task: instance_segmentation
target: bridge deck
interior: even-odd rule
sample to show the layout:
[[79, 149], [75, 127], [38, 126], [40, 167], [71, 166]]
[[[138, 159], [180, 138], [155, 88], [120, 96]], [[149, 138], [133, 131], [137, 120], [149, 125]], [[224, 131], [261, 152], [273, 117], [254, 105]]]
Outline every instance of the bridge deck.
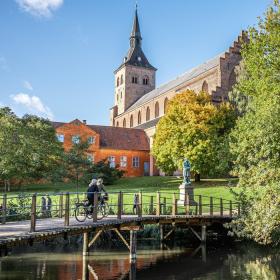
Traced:
[[93, 222], [92, 220], [87, 220], [84, 222], [77, 222], [74, 218], [70, 218], [70, 226], [64, 226], [64, 219], [58, 218], [38, 219], [36, 222], [36, 232], [29, 232], [30, 228], [30, 220], [14, 222], [9, 222], [0, 226], [0, 247], [7, 246], [16, 246], [22, 244], [29, 244], [35, 241], [40, 241], [57, 237], [58, 236], [73, 235], [80, 234], [86, 231], [92, 231], [96, 229], [108, 229], [118, 227], [133, 226], [147, 224], [153, 224], [157, 223], [164, 224], [177, 224], [197, 226], [204, 224], [206, 225], [210, 225], [214, 223], [226, 223], [231, 221], [233, 217], [227, 216], [211, 216], [207, 215], [199, 216], [184, 215], [172, 216], [171, 215], [165, 216], [151, 216], [151, 215], [139, 217], [126, 215], [128, 216], [122, 216], [122, 219], [117, 219], [116, 216], [111, 216], [103, 219], [97, 222]]

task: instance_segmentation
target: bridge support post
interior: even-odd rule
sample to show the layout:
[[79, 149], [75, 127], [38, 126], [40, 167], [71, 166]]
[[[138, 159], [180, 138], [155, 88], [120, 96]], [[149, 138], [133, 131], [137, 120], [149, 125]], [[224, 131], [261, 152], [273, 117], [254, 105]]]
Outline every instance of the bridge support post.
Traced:
[[136, 280], [136, 263], [134, 262], [133, 261], [130, 265], [129, 280]]
[[98, 206], [98, 194], [96, 193], [94, 193], [94, 203], [93, 212], [92, 216], [93, 222], [97, 222]]
[[130, 231], [130, 261], [131, 263], [135, 262], [137, 257], [136, 253], [137, 237], [137, 231], [131, 230]]
[[88, 232], [84, 232], [83, 235], [83, 256], [88, 256], [89, 254], [89, 234]]
[[173, 196], [172, 215], [175, 216], [176, 216], [178, 211], [177, 210], [177, 202], [176, 195], [174, 192]]
[[223, 200], [224, 199], [220, 198], [220, 216], [223, 216]]
[[160, 196], [160, 192], [157, 192], [157, 202], [156, 215], [159, 216], [161, 215], [161, 207]]
[[2, 209], [2, 214], [1, 212], [2, 216], [2, 224], [5, 224], [6, 222], [6, 217], [7, 201], [7, 194], [3, 194]]
[[89, 273], [88, 264], [88, 260], [87, 256], [83, 256], [83, 269], [82, 276], [82, 280], [89, 280]]
[[36, 194], [33, 194], [32, 197], [31, 212], [31, 219], [30, 232], [35, 232], [36, 228]]
[[209, 208], [210, 212], [210, 216], [213, 216], [213, 197], [210, 197], [210, 201], [209, 205], [210, 209]]
[[207, 233], [206, 229], [206, 225], [202, 225], [201, 230], [201, 241], [202, 243], [206, 243]]
[[122, 205], [123, 207], [123, 196], [121, 190], [118, 195], [118, 209], [117, 218], [120, 219], [121, 219], [123, 209]]
[[64, 224], [65, 226], [69, 226], [69, 222], [70, 210], [70, 195], [68, 191], [65, 196], [65, 207], [64, 211], [65, 215]]
[[63, 216], [63, 193], [61, 193], [59, 199], [59, 218], [62, 218]]

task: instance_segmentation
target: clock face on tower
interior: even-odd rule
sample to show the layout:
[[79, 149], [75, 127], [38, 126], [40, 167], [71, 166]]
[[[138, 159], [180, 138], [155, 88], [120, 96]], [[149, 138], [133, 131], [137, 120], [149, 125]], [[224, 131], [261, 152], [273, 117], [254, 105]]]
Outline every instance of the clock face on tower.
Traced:
[[140, 56], [137, 58], [139, 62], [142, 60]]

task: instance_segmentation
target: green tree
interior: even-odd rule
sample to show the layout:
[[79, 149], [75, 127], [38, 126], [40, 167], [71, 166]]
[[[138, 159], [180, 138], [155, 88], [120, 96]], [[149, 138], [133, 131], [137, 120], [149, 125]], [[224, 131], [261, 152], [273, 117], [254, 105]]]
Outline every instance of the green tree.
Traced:
[[4, 183], [5, 187], [5, 191], [10, 190], [10, 180], [15, 177], [19, 169], [18, 166], [18, 156], [17, 152], [19, 142], [19, 138], [17, 132], [20, 125], [20, 122], [14, 113], [10, 109], [6, 107], [7, 108], [0, 108], [0, 178]]
[[278, 0], [266, 11], [264, 18], [259, 19], [258, 28], [250, 28], [248, 33], [249, 41], [242, 46], [243, 67], [234, 90], [236, 94], [234, 98], [244, 96], [246, 103], [234, 129], [231, 135], [231, 150], [234, 157], [234, 165], [233, 174], [239, 176], [239, 185], [243, 190], [237, 197], [242, 203], [242, 216], [233, 223], [232, 227], [235, 233], [252, 239], [262, 244], [279, 243], [280, 239], [279, 197], [280, 163], [279, 157], [280, 153], [280, 59], [280, 5]]
[[88, 159], [87, 155], [87, 151], [89, 146], [90, 145], [86, 142], [81, 141], [78, 143], [73, 144], [72, 148], [67, 152], [65, 152], [65, 172], [64, 176], [69, 179], [75, 181], [77, 190], [78, 192], [80, 182], [84, 183], [89, 182], [91, 175], [92, 162]]
[[280, 163], [279, 159], [280, 149], [279, 143], [280, 139], [280, 47], [280, 16], [279, 1], [275, 1], [275, 3], [266, 13], [264, 19], [260, 19], [258, 29], [252, 27], [249, 31], [249, 42], [243, 45], [242, 51], [243, 63], [244, 69], [239, 77], [239, 81], [234, 89], [242, 94], [247, 101], [244, 116], [239, 118], [235, 129], [232, 134], [232, 139], [231, 150], [235, 157], [235, 162], [234, 173], [240, 177], [240, 185], [261, 185], [266, 184], [272, 181], [279, 181], [280, 177]]
[[58, 165], [63, 153], [62, 145], [57, 141], [55, 131], [49, 121], [35, 116], [31, 116], [27, 115], [22, 118], [18, 118], [9, 108], [0, 108], [0, 178], [4, 183], [9, 186], [11, 181], [18, 183], [23, 181], [39, 180], [37, 179], [47, 178], [52, 174]]
[[228, 140], [228, 133], [234, 124], [235, 116], [233, 108], [227, 103], [222, 103], [218, 106], [213, 105], [211, 98], [207, 93], [201, 92], [197, 94], [189, 90], [183, 93], [178, 94], [170, 101], [166, 115], [162, 117], [158, 125], [153, 145], [152, 153], [156, 160], [157, 166], [166, 172], [172, 172], [178, 168], [181, 169], [183, 159], [188, 158], [191, 163], [193, 172], [195, 172], [195, 179], [199, 180], [201, 174], [208, 176], [223, 174], [227, 173], [230, 167], [230, 160]]

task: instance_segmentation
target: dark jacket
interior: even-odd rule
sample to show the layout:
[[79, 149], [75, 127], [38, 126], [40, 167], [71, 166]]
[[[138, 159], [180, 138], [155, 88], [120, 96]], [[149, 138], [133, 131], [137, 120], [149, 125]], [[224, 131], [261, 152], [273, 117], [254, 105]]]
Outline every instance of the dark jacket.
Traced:
[[87, 198], [89, 201], [93, 201], [94, 197], [94, 193], [98, 193], [99, 191], [99, 190], [96, 184], [95, 184], [93, 185], [92, 185], [88, 188], [87, 193]]

